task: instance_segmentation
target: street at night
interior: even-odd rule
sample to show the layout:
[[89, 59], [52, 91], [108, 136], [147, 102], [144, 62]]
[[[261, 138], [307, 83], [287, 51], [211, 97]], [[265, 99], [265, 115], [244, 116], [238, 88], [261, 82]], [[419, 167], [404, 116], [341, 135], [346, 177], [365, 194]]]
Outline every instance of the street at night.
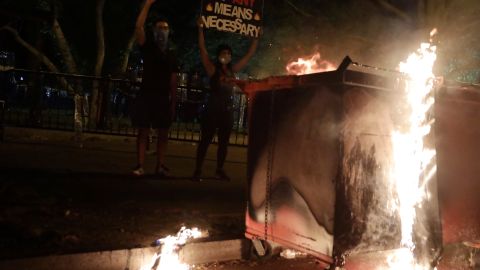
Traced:
[[359, 270], [480, 270], [480, 141], [480, 39], [479, 0], [274, 0], [212, 0], [190, 1], [160, 0], [21, 0], [0, 0], [0, 269], [67, 270], [95, 269], [102, 270], [312, 269]]
[[[1, 167], [2, 203], [2, 244], [1, 249], [2, 259], [43, 256], [53, 254], [83, 253], [95, 251], [149, 247], [157, 239], [176, 232], [182, 226], [196, 227], [209, 231], [209, 241], [217, 241], [243, 238], [246, 186], [244, 182], [246, 163], [246, 149], [242, 147], [233, 147], [226, 166], [232, 174], [232, 182], [226, 182], [210, 179], [197, 183], [192, 181], [188, 170], [193, 164], [195, 146], [190, 143], [170, 142], [167, 158], [173, 176], [165, 179], [150, 175], [139, 179], [129, 175], [129, 165], [134, 155], [134, 138], [99, 135], [90, 135], [86, 137], [83, 147], [79, 146], [68, 132], [49, 131], [15, 128], [7, 128], [6, 141], [2, 145]], [[292, 260], [274, 258], [263, 261], [237, 261], [200, 265], [193, 269], [268, 269], [272, 267], [279, 269], [316, 269], [315, 258]], [[214, 172], [213, 148], [206, 163], [206, 174]], [[153, 164], [153, 154], [147, 161]], [[17, 137], [11, 134], [22, 134]]]

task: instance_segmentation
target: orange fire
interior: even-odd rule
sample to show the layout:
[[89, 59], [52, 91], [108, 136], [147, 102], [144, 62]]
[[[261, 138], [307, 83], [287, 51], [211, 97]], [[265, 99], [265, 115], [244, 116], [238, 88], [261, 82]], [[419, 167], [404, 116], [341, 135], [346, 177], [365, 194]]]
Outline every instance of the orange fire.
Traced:
[[313, 55], [302, 58], [298, 58], [298, 60], [290, 62], [286, 67], [287, 73], [291, 75], [299, 75], [315, 73], [335, 70], [337, 68], [333, 64], [325, 60], [322, 60], [320, 53], [316, 52], [318, 53], [313, 54]]
[[[436, 58], [436, 47], [429, 43], [422, 43], [419, 49], [410, 55], [407, 60], [399, 65], [400, 71], [407, 76], [407, 82], [404, 90], [407, 97], [409, 110], [404, 116], [409, 119], [407, 128], [403, 130], [394, 130], [392, 134], [392, 142], [394, 162], [391, 173], [391, 179], [395, 185], [398, 195], [398, 201], [393, 204], [401, 216], [401, 229], [402, 235], [401, 244], [403, 248], [388, 259], [389, 270], [404, 269], [412, 269], [419, 270], [430, 269], [430, 266], [420, 265], [415, 260], [413, 254], [415, 247], [413, 240], [413, 226], [416, 216], [416, 209], [421, 206], [428, 194], [425, 186], [436, 173], [435, 149], [424, 144], [424, 140], [431, 132], [433, 121], [428, 115], [435, 101], [433, 96], [435, 76], [432, 71]], [[435, 34], [437, 30], [433, 30], [431, 36]]]
[[182, 227], [176, 236], [169, 235], [169, 236], [157, 240], [157, 242], [161, 244], [161, 250], [159, 253], [155, 253], [151, 260], [147, 264], [142, 266], [140, 270], [190, 270], [190, 265], [184, 263], [179, 260], [178, 251], [180, 247], [186, 244], [187, 240], [202, 237], [209, 233], [205, 231], [200, 231], [198, 228], [188, 229], [186, 227]]

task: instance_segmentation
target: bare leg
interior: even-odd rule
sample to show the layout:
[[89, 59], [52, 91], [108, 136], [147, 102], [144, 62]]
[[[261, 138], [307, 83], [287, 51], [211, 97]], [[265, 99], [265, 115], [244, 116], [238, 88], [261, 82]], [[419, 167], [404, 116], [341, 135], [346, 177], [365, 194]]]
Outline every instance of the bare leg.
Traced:
[[218, 132], [218, 139], [217, 160], [217, 170], [222, 170], [227, 156], [229, 140], [232, 129], [232, 126], [228, 125], [223, 126], [219, 127]]
[[224, 163], [226, 159], [228, 148], [229, 140], [233, 125], [233, 117], [230, 115], [225, 115], [222, 119], [221, 123], [218, 129], [218, 141], [217, 160], [216, 177], [222, 180], [229, 181], [230, 177], [227, 175], [223, 169]]
[[148, 138], [149, 130], [151, 129], [147, 128], [140, 128], [138, 129], [137, 140], [137, 166], [143, 168], [144, 164], [146, 147]]
[[157, 132], [158, 139], [157, 140], [157, 164], [156, 168], [157, 171], [161, 168], [164, 163], [166, 147], [167, 147], [168, 139], [168, 129], [158, 129]]
[[203, 164], [208, 148], [208, 147], [212, 141], [213, 138], [215, 133], [215, 127], [213, 126], [205, 126], [207, 127], [202, 127], [201, 136], [200, 142], [199, 142], [197, 150], [196, 161], [196, 165], [195, 170], [199, 172], [202, 168]]

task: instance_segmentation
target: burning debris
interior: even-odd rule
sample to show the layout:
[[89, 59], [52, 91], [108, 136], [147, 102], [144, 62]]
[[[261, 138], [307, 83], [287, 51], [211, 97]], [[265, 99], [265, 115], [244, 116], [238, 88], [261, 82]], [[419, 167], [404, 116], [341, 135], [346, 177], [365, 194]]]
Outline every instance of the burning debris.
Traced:
[[286, 259], [290, 259], [303, 258], [307, 257], [307, 254], [303, 252], [298, 251], [293, 249], [284, 249], [280, 254], [280, 256]]
[[[406, 119], [405, 124], [392, 132], [393, 165], [390, 178], [396, 188], [398, 199], [392, 204], [401, 217], [401, 248], [393, 255], [389, 257], [388, 262], [390, 269], [430, 269], [430, 265], [424, 266], [419, 264], [414, 257], [415, 244], [413, 238], [414, 233], [413, 229], [417, 213], [417, 207], [421, 207], [423, 202], [429, 195], [425, 187], [436, 172], [435, 149], [425, 144], [426, 137], [430, 134], [434, 121], [429, 116], [435, 101], [433, 95], [435, 77], [432, 71], [436, 58], [436, 47], [428, 43], [422, 43], [420, 47], [416, 52], [411, 54], [405, 62], [400, 63], [399, 70], [407, 76], [405, 88], [407, 107], [404, 113]], [[435, 34], [437, 30], [433, 30], [431, 35]]]
[[155, 244], [158, 244], [160, 248], [160, 252], [155, 254], [152, 259], [150, 263], [141, 267], [141, 270], [190, 270], [190, 265], [180, 262], [179, 258], [178, 253], [180, 247], [186, 244], [189, 239], [194, 239], [204, 237], [207, 235], [207, 232], [202, 232], [197, 228], [187, 229], [186, 227], [182, 227], [176, 236], [169, 236], [156, 240]]
[[325, 60], [321, 59], [321, 54], [318, 52], [310, 56], [304, 58], [300, 58], [296, 61], [290, 62], [286, 67], [287, 73], [290, 75], [301, 75], [315, 73], [335, 70], [337, 68], [333, 64]]

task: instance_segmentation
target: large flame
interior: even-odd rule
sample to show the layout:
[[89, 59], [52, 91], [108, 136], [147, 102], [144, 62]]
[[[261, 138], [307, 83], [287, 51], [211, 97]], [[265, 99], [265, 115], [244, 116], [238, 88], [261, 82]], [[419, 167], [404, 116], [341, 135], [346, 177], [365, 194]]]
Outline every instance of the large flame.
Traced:
[[293, 75], [299, 75], [315, 73], [335, 70], [337, 68], [333, 64], [323, 59], [322, 61], [320, 53], [318, 52], [310, 56], [304, 58], [300, 58], [299, 57], [297, 61], [293, 61], [287, 64], [286, 69], [288, 74]]
[[[402, 248], [394, 255], [390, 257], [388, 263], [391, 269], [429, 269], [429, 266], [420, 265], [415, 261], [413, 253], [415, 246], [413, 239], [413, 227], [416, 214], [416, 207], [421, 205], [427, 195], [426, 185], [436, 172], [435, 158], [436, 154], [435, 149], [429, 148], [424, 142], [425, 138], [430, 132], [433, 120], [429, 119], [429, 114], [434, 104], [433, 92], [435, 77], [432, 70], [436, 59], [436, 47], [429, 43], [422, 43], [420, 47], [416, 52], [411, 54], [405, 62], [400, 63], [399, 70], [407, 76], [405, 90], [407, 109], [405, 115], [408, 121], [398, 130], [393, 131], [392, 138], [393, 155], [394, 163], [391, 173], [391, 179], [396, 187], [398, 195], [398, 202], [394, 203], [401, 218], [401, 231], [402, 235], [401, 244]], [[435, 29], [431, 34], [435, 34]]]
[[141, 267], [141, 270], [190, 270], [190, 265], [180, 262], [178, 255], [178, 250], [180, 246], [185, 245], [188, 239], [195, 238], [200, 238], [205, 234], [197, 228], [187, 229], [186, 227], [182, 227], [176, 236], [168, 236], [164, 238], [156, 240], [157, 243], [161, 244], [161, 252], [154, 255], [150, 263]]

